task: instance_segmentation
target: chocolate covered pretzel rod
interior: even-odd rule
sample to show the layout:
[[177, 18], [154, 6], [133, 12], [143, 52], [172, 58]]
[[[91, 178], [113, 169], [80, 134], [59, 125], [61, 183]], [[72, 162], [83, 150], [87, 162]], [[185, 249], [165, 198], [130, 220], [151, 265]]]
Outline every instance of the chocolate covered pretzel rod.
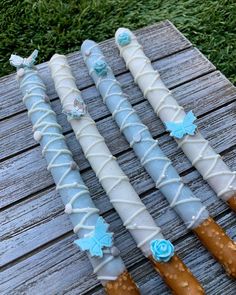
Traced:
[[[157, 188], [161, 191], [172, 207], [182, 219], [188, 229], [192, 229], [199, 237], [205, 246], [213, 255], [225, 268], [232, 277], [236, 277], [236, 245], [215, 222], [209, 215], [208, 211], [202, 203], [200, 199], [195, 196], [188, 186], [186, 186], [168, 158], [164, 154], [158, 144], [158, 141], [154, 140], [147, 127], [143, 124], [135, 111], [122, 91], [121, 87], [115, 78], [110, 67], [108, 66], [102, 53], [97, 44], [92, 41], [85, 41], [82, 46], [82, 52], [86, 63], [101, 95], [110, 112], [133, 149], [142, 164], [154, 181]], [[104, 74], [98, 76], [99, 71]]]
[[105, 287], [108, 294], [124, 295], [127, 294], [138, 295], [139, 291], [126, 270], [117, 248], [113, 246], [112, 233], [108, 231], [108, 225], [98, 213], [100, 211], [95, 207], [88, 190], [81, 178], [77, 164], [73, 161], [72, 154], [67, 147], [64, 136], [62, 135], [61, 126], [57, 123], [56, 116], [49, 103], [45, 86], [37, 71], [34, 67], [35, 60], [38, 53], [36, 49], [31, 56], [27, 58], [22, 58], [13, 54], [10, 59], [10, 63], [17, 68], [17, 77], [20, 88], [23, 94], [23, 100], [28, 110], [28, 114], [33, 125], [34, 137], [37, 142], [39, 142], [42, 148], [42, 153], [46, 160], [48, 165], [48, 169], [51, 173], [56, 184], [56, 188], [59, 192], [65, 206], [65, 212], [69, 214], [71, 221], [74, 226], [74, 232], [78, 235], [79, 239], [74, 242], [86, 251], [92, 264], [97, 277]]
[[159, 227], [158, 227], [130, 183], [128, 177], [124, 174], [116, 160], [110, 152], [103, 138], [97, 129], [94, 121], [90, 116], [82, 99], [80, 91], [77, 89], [74, 78], [65, 56], [56, 54], [51, 59], [49, 65], [55, 83], [55, 87], [63, 106], [63, 111], [66, 115], [75, 133], [84, 153], [114, 207], [120, 216], [125, 226], [130, 232], [139, 247], [145, 256], [150, 258], [153, 262], [155, 268], [162, 276], [171, 289], [177, 294], [204, 294], [203, 290], [197, 281], [178, 257], [174, 253], [174, 247], [170, 242], [164, 239]]
[[222, 159], [220, 155], [215, 152], [210, 145], [209, 141], [206, 140], [197, 129], [197, 125], [193, 124], [196, 118], [191, 111], [187, 115], [183, 108], [178, 103], [169, 90], [164, 84], [157, 70], [154, 70], [149, 59], [144, 53], [134, 34], [129, 29], [121, 28], [116, 31], [116, 42], [121, 55], [125, 60], [127, 68], [131, 71], [135, 81], [139, 86], [143, 93], [145, 98], [149, 101], [157, 115], [163, 122], [170, 133], [175, 139], [192, 164], [209, 184], [216, 193], [218, 197], [227, 202], [232, 209], [236, 212], [236, 172], [232, 172]]

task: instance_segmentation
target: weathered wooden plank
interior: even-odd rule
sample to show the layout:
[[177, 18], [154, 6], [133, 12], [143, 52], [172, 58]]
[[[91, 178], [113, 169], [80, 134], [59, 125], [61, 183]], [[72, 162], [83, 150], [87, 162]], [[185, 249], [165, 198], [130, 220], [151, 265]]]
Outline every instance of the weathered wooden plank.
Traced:
[[[148, 54], [152, 61], [174, 53], [187, 48], [191, 46], [191, 44], [169, 21], [165, 21], [152, 26], [141, 29], [136, 32], [137, 36], [143, 44], [145, 52]], [[0, 79], [1, 106], [0, 113], [0, 119], [17, 113], [26, 109], [22, 102], [20, 92], [17, 85], [14, 74], [11, 75], [7, 76]], [[112, 67], [116, 75], [126, 71], [124, 63], [121, 57], [120, 57], [113, 38], [100, 43], [102, 49], [109, 63]], [[84, 88], [92, 85], [92, 81], [84, 64], [80, 52], [76, 52], [68, 55], [69, 60], [75, 75], [76, 79], [79, 83], [80, 87]], [[52, 80], [50, 76], [48, 67], [46, 62], [38, 66], [40, 73], [46, 84], [49, 96], [51, 99], [56, 97], [56, 95]], [[77, 69], [79, 65], [80, 70]]]
[[[52, 178], [46, 168], [46, 162], [41, 156], [41, 149], [38, 147], [31, 150], [27, 151], [1, 163], [0, 167], [1, 175], [0, 192], [1, 196], [0, 203], [1, 208], [23, 198], [53, 184]], [[235, 128], [236, 124], [234, 107], [234, 102], [220, 109], [210, 113], [203, 117], [199, 118], [198, 123], [202, 132], [219, 153], [231, 147], [235, 144], [234, 140]], [[115, 155], [130, 148], [122, 135], [121, 136], [115, 122], [109, 117], [97, 123], [98, 128], [104, 136], [107, 143], [111, 151]], [[180, 173], [191, 167], [190, 163], [184, 156], [182, 152], [177, 150], [177, 145], [168, 135], [164, 134], [160, 139], [160, 144], [163, 148], [164, 152], [174, 161], [174, 164]], [[135, 107], [143, 120], [143, 122], [149, 126], [154, 136], [156, 135], [154, 130], [164, 131], [163, 126], [157, 124], [158, 120], [146, 101]], [[85, 159], [77, 142], [74, 135], [70, 133], [67, 137], [68, 144], [79, 164], [81, 169], [89, 168], [88, 163]], [[125, 160], [131, 151], [119, 157]], [[121, 167], [125, 169], [126, 163]], [[222, 124], [222, 118], [224, 118], [224, 124]]]
[[[88, 265], [85, 255], [79, 252], [72, 244], [73, 236], [69, 236], [62, 240], [53, 244], [34, 255], [30, 256], [2, 272], [0, 290], [2, 294], [83, 294], [92, 289], [99, 284], [91, 273], [91, 269]], [[233, 291], [236, 286], [236, 283], [227, 277], [220, 265], [211, 258], [208, 252], [201, 246], [199, 241], [191, 233], [177, 242], [176, 249], [185, 262], [199, 279], [205, 287], [208, 294], [221, 294], [222, 286], [227, 287], [227, 295], [234, 295]], [[151, 268], [151, 265], [142, 258], [141, 253], [134, 248], [134, 244], [129, 238], [128, 233], [120, 231], [116, 238], [127, 266], [131, 267], [138, 263], [134, 271], [131, 272], [134, 278], [141, 288], [143, 294], [170, 294], [160, 279]], [[233, 213], [230, 213], [220, 218], [218, 222], [227, 229], [228, 233], [234, 238], [236, 237], [236, 226]], [[166, 236], [171, 236], [173, 232], [169, 231]], [[174, 231], [178, 229], [172, 227]], [[94, 293], [98, 295], [103, 293]]]
[[[45, 162], [41, 158], [40, 148], [36, 146], [32, 138], [31, 127], [26, 115], [19, 91], [13, 75], [0, 79], [0, 92], [4, 93], [1, 104], [0, 116], [13, 116], [1, 124], [1, 141], [6, 151], [1, 159], [13, 157], [2, 162], [1, 169], [6, 189], [2, 185], [0, 194], [3, 195], [1, 206], [12, 205], [1, 212], [0, 220], [1, 226], [0, 264], [5, 265], [0, 280], [0, 294], [89, 294], [105, 294], [92, 273], [91, 268], [85, 255], [81, 253], [71, 244], [75, 237], [71, 231], [72, 227], [67, 216], [63, 212], [63, 206], [46, 168]], [[200, 116], [199, 124], [204, 133], [218, 152], [222, 152], [227, 163], [231, 167], [235, 166], [236, 151], [234, 147], [235, 121], [235, 104], [236, 90], [219, 72], [212, 72], [215, 68], [203, 57], [191, 45], [168, 21], [152, 27], [145, 28], [138, 33], [147, 53], [161, 73], [168, 87], [174, 88], [173, 92], [180, 103]], [[125, 141], [102, 102], [88, 75], [79, 53], [74, 53], [69, 58], [79, 86], [83, 88], [83, 95], [94, 119], [98, 121], [98, 128], [105, 137], [112, 152], [118, 155], [118, 160], [124, 170], [130, 177], [133, 184], [159, 225], [164, 225], [164, 235], [176, 242], [176, 248], [195, 274], [202, 282], [208, 294], [221, 295], [224, 289], [230, 295], [235, 293], [236, 284], [226, 277], [219, 264], [212, 259], [192, 234], [187, 234], [185, 227], [173, 211], [169, 209], [161, 194], [154, 189], [154, 185]], [[190, 164], [176, 146], [175, 142], [166, 135], [162, 125], [140, 93], [138, 87], [134, 85], [131, 75], [127, 72], [112, 39], [102, 43], [103, 50], [125, 90], [131, 97], [131, 101], [145, 124], [149, 126], [153, 135], [159, 139], [161, 145], [173, 161], [179, 172], [186, 174], [185, 180], [208, 207], [213, 216], [220, 216], [220, 223], [226, 228], [231, 236], [235, 238], [236, 231], [235, 216], [229, 212], [226, 205], [216, 197], [214, 193], [196, 171], [192, 170]], [[69, 145], [80, 165], [83, 177], [91, 192], [95, 202], [110, 223], [116, 234], [116, 240], [128, 267], [141, 288], [142, 294], [171, 294], [137, 249], [132, 239], [122, 226], [120, 220], [108, 201], [101, 187], [83, 156], [79, 147], [64, 116], [59, 115], [59, 120], [66, 132]], [[48, 88], [53, 108], [60, 114], [60, 108], [46, 63], [39, 66]]]
[[[59, 196], [53, 188], [52, 188], [5, 210], [4, 214], [0, 217], [1, 230], [0, 237], [1, 242], [0, 265], [6, 264], [67, 233], [72, 230], [72, 226], [66, 214], [63, 213], [63, 206]], [[143, 200], [152, 213], [155, 219], [157, 219], [159, 225], [163, 226], [164, 230], [168, 229], [168, 226], [178, 228], [178, 232], [173, 232], [171, 237], [176, 239], [182, 235], [186, 234], [186, 230], [182, 223], [173, 211], [169, 208], [167, 203], [161, 194], [158, 190], [150, 191], [150, 189], [154, 188], [154, 184], [142, 169], [135, 169], [139, 164], [137, 159], [134, 158], [126, 162], [126, 168], [131, 176], [131, 180], [135, 185], [137, 192], [143, 194]], [[195, 171], [184, 177], [185, 181], [189, 184], [198, 197], [199, 196], [208, 208], [213, 217], [227, 209], [227, 206], [221, 201], [217, 199], [214, 193], [202, 179], [198, 173]], [[103, 214], [108, 212], [112, 207], [104, 193], [98, 181], [88, 175], [92, 173], [88, 171], [83, 174], [84, 178], [91, 191], [96, 204]], [[231, 151], [226, 157], [227, 163], [231, 165], [235, 160], [235, 152]]]
[[[191, 264], [191, 269], [197, 277], [202, 283], [205, 289], [206, 294], [210, 295], [235, 294], [236, 282], [230, 279], [223, 274], [220, 267], [218, 263], [207, 260], [208, 259], [205, 255], [204, 251], [201, 246], [197, 241], [193, 250], [195, 254], [192, 258], [191, 263], [188, 263], [189, 267]], [[148, 263], [144, 263], [135, 269], [132, 273], [133, 277], [135, 277], [139, 284], [142, 294], [147, 295], [154, 295], [158, 294], [167, 295], [172, 293], [162, 284], [161, 284], [159, 289], [159, 279], [156, 275], [150, 268]], [[191, 252], [192, 248], [187, 245], [191, 245], [192, 241], [192, 237], [188, 237], [177, 246], [178, 250], [182, 255], [182, 248], [186, 247], [189, 251], [184, 253], [187, 255], [186, 264], [191, 258]], [[226, 225], [227, 221], [227, 216], [220, 219], [219, 222], [222, 226]], [[65, 294], [76, 295], [76, 285], [75, 288], [71, 289], [69, 293]], [[105, 294], [101, 288], [100, 290], [93, 293], [95, 295]], [[230, 226], [230, 232], [234, 232], [233, 236], [235, 237], [235, 227], [233, 223], [231, 228]], [[192, 267], [192, 262], [194, 264]]]
[[[154, 62], [154, 67], [159, 69], [168, 87], [172, 88], [179, 84], [181, 84], [213, 70], [214, 68], [197, 49], [190, 49]], [[5, 147], [0, 156], [0, 160], [4, 158], [36, 145], [31, 132], [32, 128], [26, 113], [21, 113], [17, 115], [5, 120], [1, 123], [1, 129], [0, 140]], [[84, 90], [82, 93], [87, 104], [90, 112], [94, 119], [97, 120], [102, 117], [111, 115], [103, 103], [99, 95], [94, 86]], [[134, 85], [133, 80], [129, 72], [118, 77], [119, 82], [124, 86], [124, 90], [130, 95], [132, 103], [137, 103], [143, 100], [143, 96], [138, 87]], [[52, 106], [58, 115], [59, 122], [63, 127], [65, 132], [66, 131], [72, 130], [66, 119], [65, 115], [61, 114], [61, 107], [58, 99], [52, 102]], [[216, 82], [210, 78], [208, 82], [210, 85]], [[196, 92], [196, 84], [192, 82], [194, 88], [193, 92]], [[232, 86], [228, 81], [228, 87]], [[17, 137], [17, 146], [15, 143]], [[209, 110], [205, 107], [206, 111]]]

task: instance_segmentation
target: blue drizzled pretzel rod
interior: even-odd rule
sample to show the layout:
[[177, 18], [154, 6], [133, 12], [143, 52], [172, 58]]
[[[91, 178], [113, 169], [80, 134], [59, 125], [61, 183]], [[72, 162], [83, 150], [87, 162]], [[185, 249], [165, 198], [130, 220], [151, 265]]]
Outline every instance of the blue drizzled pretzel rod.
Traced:
[[106, 290], [108, 294], [121, 294], [119, 289], [128, 285], [131, 289], [129, 294], [138, 295], [139, 293], [134, 283], [126, 270], [117, 248], [113, 246], [112, 233], [108, 231], [108, 226], [99, 214], [99, 210], [95, 207], [88, 190], [83, 181], [80, 175], [78, 166], [73, 160], [71, 151], [68, 148], [60, 126], [57, 122], [56, 115], [49, 104], [49, 100], [46, 94], [46, 88], [34, 65], [38, 53], [36, 49], [29, 58], [22, 58], [13, 54], [10, 59], [10, 63], [17, 68], [17, 77], [23, 96], [23, 100], [28, 110], [28, 115], [33, 125], [34, 137], [37, 142], [39, 142], [42, 148], [42, 153], [46, 160], [48, 165], [47, 169], [51, 172], [56, 185], [56, 189], [59, 193], [65, 206], [65, 211], [69, 216], [74, 227], [74, 231], [80, 238], [74, 242], [83, 250], [86, 250], [97, 277], [106, 288], [108, 284], [116, 283], [117, 289]]
[[[111, 153], [108, 148], [103, 137], [99, 132], [94, 121], [89, 114], [82, 96], [76, 85], [71, 69], [65, 56], [56, 54], [50, 60], [49, 65], [56, 90], [61, 101], [63, 111], [67, 116], [67, 118], [86, 157], [115, 209], [124, 223], [123, 224], [133, 237], [137, 245], [145, 256], [156, 261], [155, 267], [162, 276], [172, 290], [177, 294], [203, 294], [203, 291], [199, 284], [175, 253], [174, 248], [170, 241], [164, 239], [160, 229], [157, 225], [131, 184], [128, 178], [123, 172], [115, 158]], [[100, 68], [102, 74], [106, 69]]]
[[103, 55], [97, 44], [92, 41], [85, 41], [82, 46], [82, 53], [86, 64], [99, 92], [100, 92], [104, 102], [107, 106], [118, 125], [143, 166], [152, 178], [158, 188], [168, 201], [170, 205], [183, 220], [187, 228], [192, 229], [198, 236], [204, 245], [223, 266], [232, 277], [236, 277], [236, 245], [225, 233], [221, 227], [210, 217], [208, 211], [202, 203], [200, 199], [196, 197], [187, 185], [185, 185], [170, 161], [164, 154], [159, 146], [158, 141], [154, 140], [147, 127], [143, 124], [122, 90], [120, 85], [114, 76], [111, 69], [107, 64]]
[[[106, 63], [105, 59], [97, 44], [92, 41], [85, 41], [82, 46], [82, 53], [91, 75], [95, 82], [98, 90], [101, 94], [103, 101], [107, 106], [122, 132], [140, 160], [142, 165], [148, 172], [154, 181], [157, 187], [165, 196], [170, 204], [180, 216], [188, 228], [193, 228], [199, 225], [209, 216], [208, 212], [200, 199], [196, 198], [188, 187], [184, 185], [182, 180], [172, 165], [170, 160], [166, 157], [159, 146], [158, 141], [154, 140], [147, 127], [141, 121], [139, 117], [129, 102], [126, 95], [122, 91], [120, 84], [115, 78], [110, 67]], [[103, 69], [105, 75], [97, 75], [98, 68]], [[90, 52], [90, 55], [85, 55], [85, 52]]]

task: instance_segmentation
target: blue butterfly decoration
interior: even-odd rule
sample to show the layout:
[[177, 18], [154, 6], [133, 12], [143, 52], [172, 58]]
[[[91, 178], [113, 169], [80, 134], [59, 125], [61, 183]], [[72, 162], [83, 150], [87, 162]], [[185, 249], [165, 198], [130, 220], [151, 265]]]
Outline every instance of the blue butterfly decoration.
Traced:
[[188, 112], [182, 122], [174, 123], [176, 122], [165, 122], [165, 123], [167, 130], [171, 132], [170, 135], [178, 139], [181, 139], [184, 135], [188, 134], [189, 135], [194, 135], [197, 125], [193, 124], [193, 123], [196, 119], [196, 118], [191, 110], [190, 112]]
[[79, 239], [74, 241], [74, 243], [80, 247], [82, 251], [88, 250], [90, 252], [91, 256], [96, 256], [103, 257], [103, 253], [102, 248], [105, 247], [111, 247], [113, 243], [112, 234], [112, 233], [107, 232], [107, 230], [109, 226], [104, 220], [102, 217], [99, 217], [96, 224], [95, 228], [91, 236]]

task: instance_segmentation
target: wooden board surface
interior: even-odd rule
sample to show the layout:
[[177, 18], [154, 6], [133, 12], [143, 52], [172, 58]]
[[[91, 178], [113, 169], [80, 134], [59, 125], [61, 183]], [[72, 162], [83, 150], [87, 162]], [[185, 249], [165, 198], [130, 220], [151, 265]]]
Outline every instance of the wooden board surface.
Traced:
[[[1, 225], [0, 240], [0, 294], [51, 294], [104, 294], [103, 289], [92, 273], [92, 269], [85, 254], [79, 251], [71, 242], [75, 239], [69, 219], [63, 212], [63, 206], [41, 154], [41, 149], [33, 139], [32, 129], [15, 78], [15, 74], [0, 78], [0, 141], [1, 145], [0, 162], [0, 221]], [[232, 169], [236, 167], [236, 151], [235, 144], [236, 116], [235, 111], [236, 89], [170, 22], [166, 21], [137, 31], [138, 37], [155, 68], [159, 70], [164, 81], [181, 105], [188, 110], [192, 109], [198, 117], [198, 123], [201, 131]], [[162, 195], [155, 188], [153, 182], [141, 166], [113, 120], [95, 88], [84, 64], [80, 52], [69, 54], [69, 61], [90, 113], [97, 123], [98, 129], [105, 138], [110, 150], [117, 158], [123, 170], [130, 178], [132, 183], [159, 226], [162, 226], [164, 235], [173, 242], [179, 255], [201, 282], [207, 293], [212, 295], [235, 294], [236, 283], [226, 276], [220, 265], [211, 257], [192, 233], [187, 231], [180, 219], [169, 207]], [[232, 238], [236, 239], [236, 223], [235, 214], [219, 199], [189, 162], [174, 142], [167, 134], [148, 103], [143, 97], [119, 55], [113, 39], [101, 43], [101, 47], [117, 77], [144, 123], [149, 127], [154, 137], [158, 139], [162, 148], [172, 160], [179, 173], [208, 208], [211, 214], [227, 231]], [[160, 278], [153, 270], [150, 264], [136, 247], [130, 235], [123, 227], [121, 221], [109, 202], [107, 197], [86, 160], [64, 115], [61, 114], [61, 109], [46, 62], [38, 66], [59, 121], [85, 182], [88, 186], [95, 202], [115, 233], [115, 239], [127, 266], [144, 295], [171, 294]]]

